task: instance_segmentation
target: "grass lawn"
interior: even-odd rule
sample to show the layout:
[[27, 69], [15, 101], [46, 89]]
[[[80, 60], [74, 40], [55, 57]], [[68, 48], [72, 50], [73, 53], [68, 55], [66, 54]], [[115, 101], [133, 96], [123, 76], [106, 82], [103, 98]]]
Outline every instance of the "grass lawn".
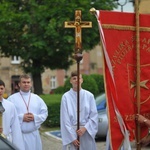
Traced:
[[44, 132], [51, 131], [60, 130], [60, 127], [53, 127], [49, 128], [51, 127], [45, 127], [43, 124], [40, 129], [40, 132]]
[[48, 94], [44, 95], [40, 95], [40, 97], [44, 100], [47, 105], [51, 104], [50, 105], [52, 104], [59, 103], [61, 102], [61, 100], [62, 94]]

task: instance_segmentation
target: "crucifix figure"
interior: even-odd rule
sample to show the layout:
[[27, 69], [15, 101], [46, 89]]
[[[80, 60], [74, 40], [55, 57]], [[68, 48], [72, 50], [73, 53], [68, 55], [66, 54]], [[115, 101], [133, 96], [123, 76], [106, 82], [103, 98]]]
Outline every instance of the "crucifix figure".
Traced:
[[[77, 130], [81, 129], [80, 128], [80, 110], [79, 112], [80, 108], [80, 97], [79, 93], [80, 89], [79, 85], [80, 83], [79, 84], [80, 80], [79, 82], [80, 76], [80, 71], [79, 64], [82, 59], [82, 28], [91, 28], [92, 26], [92, 22], [86, 21], [82, 21], [81, 16], [82, 16], [81, 14], [81, 10], [76, 10], [75, 13], [75, 21], [67, 21], [64, 23], [64, 27], [67, 28], [75, 28], [75, 57], [74, 57], [77, 62]], [[77, 136], [78, 141], [80, 141], [79, 138], [79, 136]], [[79, 146], [78, 149], [79, 150]]]
[[82, 28], [91, 28], [92, 26], [92, 22], [86, 21], [82, 21], [81, 19], [82, 15], [81, 14], [81, 10], [76, 10], [75, 13], [75, 21], [66, 21], [64, 27], [67, 28], [75, 28], [75, 53], [79, 53], [80, 52], [81, 54], [82, 50], [81, 52], [82, 48]]

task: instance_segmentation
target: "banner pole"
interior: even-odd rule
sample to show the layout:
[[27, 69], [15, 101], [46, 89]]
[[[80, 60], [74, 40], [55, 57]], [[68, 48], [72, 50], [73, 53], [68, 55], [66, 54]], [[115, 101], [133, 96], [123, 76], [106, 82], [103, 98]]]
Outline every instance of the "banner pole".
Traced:
[[[135, 0], [135, 8], [136, 24], [136, 60], [137, 58], [136, 67], [137, 73], [136, 84], [137, 86], [136, 85], [137, 100], [137, 113], [140, 114], [140, 42], [139, 37], [140, 39], [139, 34], [139, 0]], [[136, 131], [137, 129], [136, 133], [137, 145], [137, 150], [141, 150], [140, 137], [141, 133], [140, 128], [140, 123], [136, 121]]]

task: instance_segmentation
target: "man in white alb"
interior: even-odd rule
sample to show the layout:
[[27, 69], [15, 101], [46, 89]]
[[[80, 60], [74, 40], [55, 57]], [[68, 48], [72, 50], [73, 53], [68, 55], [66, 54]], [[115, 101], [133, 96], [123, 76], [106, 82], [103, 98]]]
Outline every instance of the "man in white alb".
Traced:
[[[95, 136], [97, 132], [98, 126], [98, 114], [97, 112], [95, 100], [93, 94], [88, 91], [81, 88], [81, 85], [83, 81], [82, 75], [80, 75], [79, 83], [80, 85], [80, 128], [81, 129], [77, 130], [77, 73], [76, 71], [71, 73], [70, 83], [72, 84], [72, 88], [62, 96], [61, 105], [60, 117], [61, 123], [61, 131], [63, 146], [63, 150], [76, 150], [77, 147], [80, 147], [80, 150], [96, 150]], [[78, 141], [77, 139], [77, 135], [80, 137]]]
[[35, 94], [30, 91], [31, 87], [32, 87], [31, 78], [29, 75], [22, 75], [21, 74], [19, 83], [20, 91], [12, 95], [8, 98], [16, 107], [19, 119], [22, 132], [24, 141], [25, 147], [26, 150], [42, 150], [42, 145], [40, 135], [38, 130], [43, 122], [45, 121], [48, 115], [48, 112], [47, 107], [45, 103], [39, 96]]
[[[0, 128], [0, 134], [1, 132], [3, 136], [14, 145], [17, 149], [18, 150], [25, 150], [23, 139], [21, 131], [19, 122], [16, 110], [14, 104], [13, 104], [5, 99], [4, 100], [3, 95], [5, 91], [5, 84], [1, 79], [0, 81], [0, 103], [1, 107], [2, 107], [6, 110], [3, 112], [2, 119], [2, 128]], [[1, 150], [1, 146], [0, 148]]]

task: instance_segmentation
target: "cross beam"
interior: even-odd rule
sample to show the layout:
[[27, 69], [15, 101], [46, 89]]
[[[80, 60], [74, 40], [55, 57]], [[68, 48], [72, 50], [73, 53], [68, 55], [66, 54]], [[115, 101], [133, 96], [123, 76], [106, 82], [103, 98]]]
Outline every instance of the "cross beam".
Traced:
[[82, 21], [81, 16], [82, 18], [81, 10], [76, 10], [75, 13], [75, 21], [67, 21], [64, 23], [64, 27], [67, 28], [75, 28], [75, 53], [76, 53], [80, 52], [81, 54], [82, 46], [82, 28], [91, 28], [92, 26], [92, 22], [86, 21]]

